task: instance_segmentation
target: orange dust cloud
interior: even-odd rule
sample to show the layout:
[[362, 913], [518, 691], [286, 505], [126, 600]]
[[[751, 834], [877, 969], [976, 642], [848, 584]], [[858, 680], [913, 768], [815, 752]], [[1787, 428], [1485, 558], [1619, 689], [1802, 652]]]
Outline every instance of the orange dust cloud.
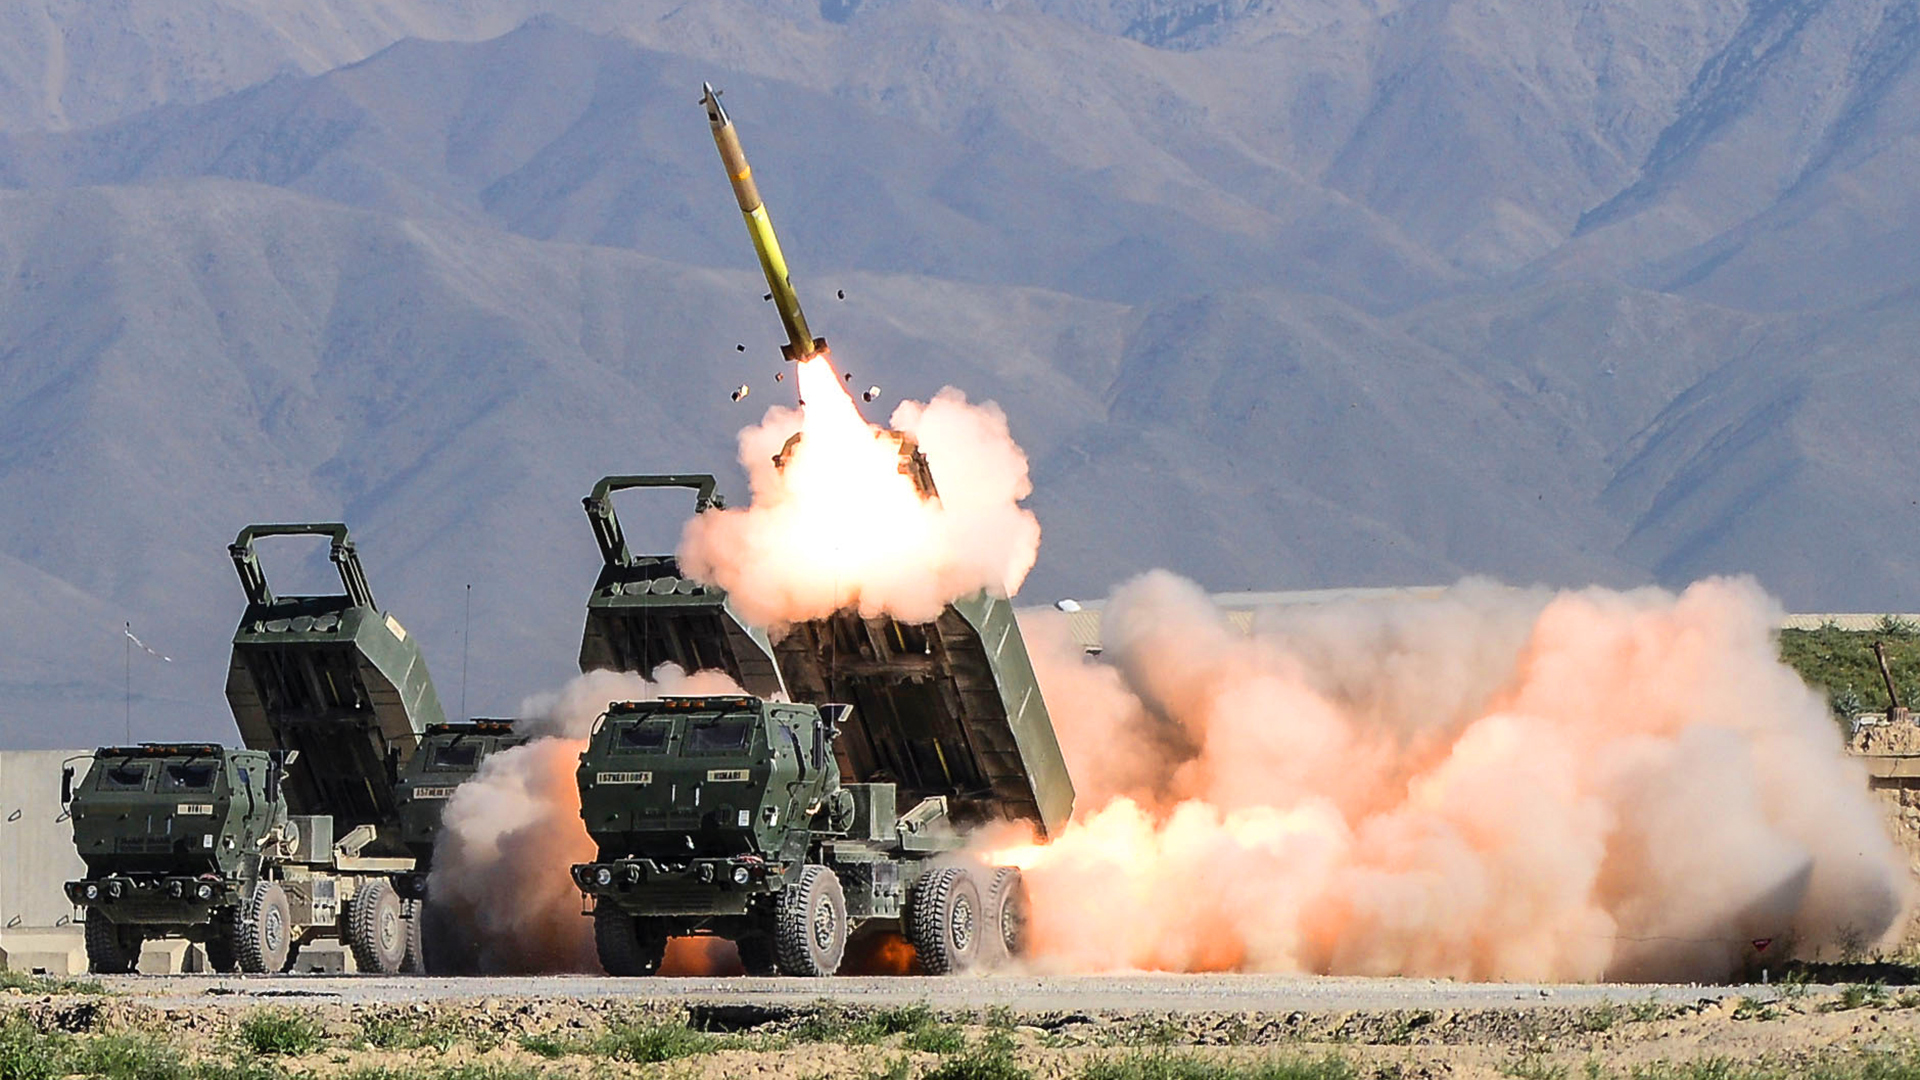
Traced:
[[1045, 847], [994, 836], [988, 858], [1024, 866], [1032, 897], [1035, 964], [1052, 969], [1310, 972], [1492, 980], [1721, 979], [1752, 967], [1884, 941], [1909, 903], [1907, 872], [1822, 701], [1775, 654], [1779, 608], [1750, 580], [1705, 580], [1677, 595], [1658, 590], [1519, 591], [1468, 581], [1435, 599], [1353, 601], [1261, 611], [1250, 636], [1236, 631], [1193, 583], [1156, 571], [1122, 586], [1102, 613], [1103, 660], [1081, 656], [1052, 612], [1024, 618], [1040, 678], [1079, 792], [1075, 822]]

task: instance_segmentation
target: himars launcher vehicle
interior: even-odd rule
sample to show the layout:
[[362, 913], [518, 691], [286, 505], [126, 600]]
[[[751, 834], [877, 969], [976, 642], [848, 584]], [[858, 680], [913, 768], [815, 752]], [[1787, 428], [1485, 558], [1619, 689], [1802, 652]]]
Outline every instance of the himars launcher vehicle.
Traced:
[[1020, 951], [1026, 901], [1017, 869], [973, 866], [959, 856], [965, 828], [997, 820], [1025, 821], [1043, 835], [1062, 826], [1072, 811], [1072, 788], [1009, 602], [982, 594], [951, 605], [931, 624], [907, 624], [845, 612], [792, 627], [778, 643], [734, 617], [723, 590], [679, 577], [673, 557], [630, 553], [608, 495], [625, 487], [684, 486], [699, 491], [696, 514], [716, 506], [711, 476], [608, 477], [584, 500], [606, 563], [591, 595], [580, 666], [647, 672], [662, 661], [727, 673], [749, 693], [615, 704], [596, 724], [578, 769], [583, 821], [599, 855], [573, 869], [575, 883], [591, 903], [601, 965], [612, 975], [645, 975], [656, 971], [671, 936], [712, 935], [733, 939], [750, 974], [829, 975], [838, 969], [852, 934], [896, 929], [912, 944], [923, 971], [959, 972]]
[[[177, 936], [203, 942], [216, 969], [273, 972], [287, 968], [301, 945], [326, 936], [348, 944], [361, 971], [395, 972], [407, 961], [414, 926], [393, 881], [416, 867], [400, 832], [396, 778], [428, 727], [444, 720], [419, 647], [396, 619], [376, 607], [345, 525], [250, 525], [229, 549], [249, 601], [234, 637], [227, 695], [247, 750], [190, 743], [100, 749], [76, 786], [71, 767], [63, 783], [86, 876], [67, 885], [68, 897], [86, 910], [86, 940], [93, 971], [131, 971], [147, 936]], [[259, 536], [324, 534], [344, 588], [340, 595], [275, 596], [253, 551]]]

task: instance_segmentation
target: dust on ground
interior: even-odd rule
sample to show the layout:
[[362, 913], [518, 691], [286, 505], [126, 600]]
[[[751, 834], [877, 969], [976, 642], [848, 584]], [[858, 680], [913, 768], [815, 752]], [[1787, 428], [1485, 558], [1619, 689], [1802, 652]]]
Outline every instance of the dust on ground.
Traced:
[[[921, 1004], [875, 1008], [820, 999], [801, 1004], [750, 1004], [633, 997], [588, 999], [477, 997], [396, 1004], [315, 1000], [292, 985], [271, 1004], [215, 992], [192, 1004], [130, 992], [34, 994], [30, 989], [0, 993], [0, 1062], [38, 1055], [60, 1074], [199, 1077], [526, 1077], [666, 1075], [685, 1078], [867, 1076], [898, 1078], [1112, 1078], [1162, 1076], [1440, 1077], [1683, 1076], [1739, 1064], [1749, 1076], [1796, 1075], [1817, 1066], [1841, 1076], [1892, 1060], [1920, 1064], [1920, 993], [1871, 981], [1829, 986], [1800, 981], [1739, 996], [1704, 996], [1680, 1004], [1654, 995], [1573, 1006], [1542, 1003], [1514, 1007], [1245, 1012], [1024, 1012], [995, 1007], [943, 1012]], [[130, 1060], [130, 1045], [171, 1064], [115, 1073]]]

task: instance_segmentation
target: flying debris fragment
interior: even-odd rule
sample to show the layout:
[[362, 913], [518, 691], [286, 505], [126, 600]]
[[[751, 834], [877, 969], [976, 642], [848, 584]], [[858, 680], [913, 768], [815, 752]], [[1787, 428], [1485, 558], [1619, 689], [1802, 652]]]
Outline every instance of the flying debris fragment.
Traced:
[[836, 294], [838, 299], [842, 301], [846, 300], [846, 294], [844, 289], [839, 289]]
[[781, 382], [784, 378], [784, 373], [776, 372], [775, 379], [776, 382]]
[[871, 385], [863, 392], [862, 397], [863, 401], [871, 403], [880, 395], [881, 389], [876, 385]]
[[702, 104], [705, 108], [714, 139], [770, 289], [763, 298], [776, 303], [789, 340], [781, 351], [788, 361], [803, 361], [826, 350], [826, 341], [812, 336], [791, 281], [789, 272], [766, 210], [758, 192], [735, 129], [711, 83], [703, 83]]
[[743, 342], [736, 345], [736, 351], [743, 353], [746, 351], [746, 347]]
[[734, 389], [731, 395], [731, 400], [737, 402], [748, 396], [750, 392], [750, 387], [743, 383]]

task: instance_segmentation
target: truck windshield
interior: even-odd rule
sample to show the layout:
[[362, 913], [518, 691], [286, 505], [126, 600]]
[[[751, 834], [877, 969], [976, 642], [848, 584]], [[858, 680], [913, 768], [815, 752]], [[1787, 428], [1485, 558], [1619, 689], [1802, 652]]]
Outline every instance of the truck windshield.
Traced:
[[480, 747], [476, 744], [453, 743], [434, 746], [429, 761], [429, 768], [435, 770], [471, 770], [477, 767]]
[[218, 765], [212, 762], [192, 762], [181, 764], [168, 764], [163, 772], [160, 790], [164, 792], [198, 791], [208, 791], [212, 789], [217, 773]]
[[735, 714], [720, 717], [706, 722], [696, 720], [689, 724], [685, 748], [688, 753], [698, 754], [741, 750], [747, 746], [756, 716], [744, 714]]
[[142, 790], [146, 787], [150, 773], [149, 762], [123, 762], [107, 766], [103, 771], [98, 785], [101, 790]]
[[671, 729], [672, 722], [670, 718], [659, 717], [645, 720], [622, 728], [618, 736], [618, 751], [631, 753], [656, 752], [665, 749]]

